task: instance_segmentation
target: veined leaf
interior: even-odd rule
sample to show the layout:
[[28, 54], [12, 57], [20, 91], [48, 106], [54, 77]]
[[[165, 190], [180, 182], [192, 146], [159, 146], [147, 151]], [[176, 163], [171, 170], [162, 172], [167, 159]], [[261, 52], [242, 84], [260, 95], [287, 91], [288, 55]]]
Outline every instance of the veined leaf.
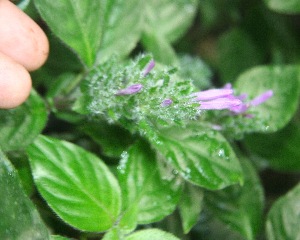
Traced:
[[0, 233], [1, 239], [14, 239], [18, 240], [27, 239], [37, 240], [42, 239], [49, 240], [49, 234], [47, 229], [40, 218], [39, 214], [30, 200], [25, 194], [20, 181], [18, 175], [16, 171], [12, 165], [0, 149], [0, 206], [1, 204], [0, 213], [1, 218], [0, 225]]
[[242, 172], [238, 161], [232, 148], [225, 138], [218, 132], [211, 129], [207, 126], [197, 123], [189, 124], [185, 127], [176, 126], [162, 129], [158, 134], [157, 140], [149, 139], [154, 146], [173, 167], [181, 174], [183, 178], [192, 183], [208, 189], [221, 189], [232, 184], [241, 183], [243, 178]]
[[14, 109], [6, 110], [0, 110], [0, 145], [3, 150], [6, 151], [21, 149], [25, 147], [31, 143], [41, 132], [45, 126], [47, 119], [47, 112], [46, 107], [42, 98], [41, 98], [33, 89], [29, 98], [25, 103], [18, 107]]
[[203, 205], [203, 197], [204, 195], [202, 190], [198, 187], [188, 183], [186, 183], [185, 188], [180, 201], [179, 206], [179, 212], [181, 217], [183, 229], [185, 234], [188, 233], [197, 222], [200, 216], [200, 213], [202, 209]]
[[87, 0], [83, 1], [71, 0], [65, 1], [39, 0], [34, 2], [36, 7], [43, 18], [54, 33], [57, 36], [61, 39], [76, 52], [87, 66], [92, 66], [95, 61], [97, 51], [100, 47], [103, 31], [104, 18], [108, 1], [101, 1]]
[[143, 25], [143, 13], [144, 5], [143, 1], [137, 0], [110, 0], [108, 2], [108, 6], [107, 10], [105, 14], [105, 30], [102, 41], [100, 49], [97, 55], [97, 62], [103, 62], [107, 61], [110, 57], [116, 54], [120, 57], [123, 57], [130, 53], [130, 52], [136, 45], [140, 38]]
[[161, 165], [161, 163], [156, 157], [155, 152], [145, 143], [139, 142], [134, 145], [126, 152], [124, 153], [119, 166], [119, 178], [123, 195], [123, 210], [124, 214], [122, 219], [120, 225], [124, 230], [133, 230], [137, 224], [146, 224], [158, 221], [170, 214], [174, 211], [179, 200], [180, 199], [182, 187], [180, 179], [176, 178], [166, 167]]
[[112, 227], [120, 211], [121, 197], [120, 189], [117, 181], [106, 165], [98, 158], [94, 155], [70, 143], [43, 136], [40, 136], [27, 150], [29, 156], [33, 177], [39, 191], [53, 210], [67, 223], [81, 230], [88, 231], [104, 231]]
[[205, 193], [205, 202], [209, 209], [213, 212], [215, 217], [219, 219], [234, 230], [239, 232], [242, 236], [249, 240], [255, 239], [255, 238], [262, 226], [262, 219], [264, 203], [264, 198], [263, 189], [259, 181], [259, 178], [255, 170], [248, 159], [244, 159], [240, 162], [244, 172], [245, 178], [243, 186], [231, 186], [220, 191], [208, 192]]

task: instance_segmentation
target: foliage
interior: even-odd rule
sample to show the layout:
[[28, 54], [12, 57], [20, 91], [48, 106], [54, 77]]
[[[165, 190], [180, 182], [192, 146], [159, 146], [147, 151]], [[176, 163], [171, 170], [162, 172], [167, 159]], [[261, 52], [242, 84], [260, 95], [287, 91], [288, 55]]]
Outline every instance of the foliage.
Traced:
[[[299, 0], [267, 0], [263, 1], [229, 0], [153, 0], [145, 1], [133, 0], [65, 1], [34, 0], [18, 2], [20, 8], [42, 25], [50, 40], [50, 57], [43, 67], [32, 74], [34, 88], [28, 100], [18, 108], [0, 111], [0, 239], [102, 239], [106, 240], [165, 239], [267, 239], [298, 239], [300, 235], [299, 224], [299, 190], [300, 152], [299, 148], [300, 130], [299, 111], [300, 75]], [[288, 175], [294, 180], [286, 185], [271, 187], [268, 176], [275, 173], [280, 177]], [[231, 99], [246, 109], [234, 110]], [[214, 92], [207, 89], [228, 94], [211, 97]], [[203, 99], [206, 93], [209, 99]]]

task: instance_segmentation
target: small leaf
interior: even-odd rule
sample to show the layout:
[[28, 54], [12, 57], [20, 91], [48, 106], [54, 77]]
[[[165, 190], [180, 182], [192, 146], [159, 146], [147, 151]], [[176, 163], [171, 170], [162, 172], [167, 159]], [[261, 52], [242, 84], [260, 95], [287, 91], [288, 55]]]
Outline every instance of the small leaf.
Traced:
[[18, 107], [14, 109], [6, 110], [0, 110], [0, 133], [0, 144], [3, 150], [6, 151], [22, 149], [31, 143], [41, 132], [45, 126], [47, 119], [47, 111], [44, 103], [41, 97], [33, 90], [29, 98], [25, 103]]
[[120, 211], [120, 201], [121, 203], [120, 189], [117, 181], [114, 176], [103, 162], [94, 155], [70, 143], [43, 136], [40, 136], [27, 150], [29, 156], [33, 177], [39, 191], [53, 210], [67, 223], [81, 230], [88, 231], [104, 231], [112, 227]]
[[264, 198], [263, 189], [259, 181], [259, 178], [255, 170], [249, 161], [249, 160], [244, 159], [240, 162], [244, 172], [245, 178], [243, 186], [231, 186], [220, 191], [210, 192], [205, 192], [205, 198], [208, 208], [214, 213], [215, 217], [219, 219], [233, 229], [237, 231], [248, 240], [255, 239], [262, 225], [262, 219], [264, 203]]
[[167, 172], [163, 165], [161, 166], [153, 151], [148, 145], [142, 142], [138, 142], [129, 149], [128, 152], [124, 153], [118, 167], [119, 173], [119, 179], [123, 195], [123, 210], [124, 214], [120, 224], [123, 229], [128, 230], [134, 229], [137, 223], [146, 224], [158, 221], [170, 214], [174, 211], [181, 195], [181, 191], [182, 189], [180, 180], [174, 176], [171, 172]]
[[271, 168], [281, 171], [290, 171], [294, 172], [300, 170], [300, 151], [299, 147], [300, 137], [300, 125], [294, 122], [292, 122], [284, 128], [277, 132], [269, 134], [253, 134], [245, 138], [245, 143], [251, 153], [257, 155], [261, 157], [268, 163]]
[[1, 239], [30, 239], [34, 240], [45, 239], [49, 239], [49, 235], [48, 231], [46, 227], [40, 218], [39, 214], [30, 200], [26, 195], [23, 190], [17, 172], [2, 152], [0, 149], [0, 207], [1, 205], [0, 212], [1, 219], [0, 224], [0, 233]]
[[106, 5], [106, 1], [98, 1], [90, 0], [80, 1], [74, 0], [55, 2], [51, 0], [39, 0], [34, 2], [36, 7], [43, 18], [54, 33], [57, 36], [65, 42], [69, 46], [74, 49], [84, 63], [88, 66], [92, 66], [95, 61], [96, 53], [100, 46], [103, 33], [103, 28]]
[[273, 205], [270, 211], [269, 211], [266, 223], [266, 231], [268, 240], [277, 240], [288, 239], [292, 240], [300, 238], [300, 228], [299, 230], [300, 222], [299, 208], [300, 198], [300, 184], [299, 184], [284, 196], [278, 199]]
[[97, 55], [98, 62], [103, 62], [107, 61], [110, 57], [117, 54], [118, 56], [123, 57], [130, 53], [130, 51], [136, 47], [136, 45], [140, 38], [143, 25], [143, 16], [144, 10], [143, 1], [137, 0], [112, 0], [108, 1], [109, 7], [107, 8], [105, 21], [107, 25], [106, 24], [105, 30], [100, 49]]
[[273, 10], [282, 13], [295, 14], [299, 14], [300, 12], [300, 1], [298, 0], [264, 0], [268, 7]]
[[184, 191], [182, 195], [182, 197], [179, 204], [179, 210], [182, 221], [183, 230], [186, 235], [198, 221], [199, 219], [203, 204], [203, 192], [199, 187], [186, 183]]
[[134, 233], [125, 238], [125, 240], [179, 240], [178, 238], [171, 234], [158, 229], [148, 229], [146, 230], [141, 230]]
[[222, 135], [218, 132], [213, 130], [208, 126], [197, 123], [188, 124], [185, 128], [177, 126], [175, 126], [163, 129], [159, 132], [157, 140], [150, 140], [154, 146], [177, 171], [188, 181], [199, 186], [209, 189], [221, 189], [232, 184], [241, 183], [243, 178], [241, 168], [233, 150], [230, 145]]

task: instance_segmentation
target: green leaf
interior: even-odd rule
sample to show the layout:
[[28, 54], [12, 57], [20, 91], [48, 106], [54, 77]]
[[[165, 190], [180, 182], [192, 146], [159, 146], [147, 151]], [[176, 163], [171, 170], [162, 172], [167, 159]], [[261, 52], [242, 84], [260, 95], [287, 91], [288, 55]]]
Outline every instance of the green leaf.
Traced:
[[137, 0], [112, 0], [108, 1], [109, 5], [106, 12], [105, 17], [106, 27], [105, 25], [104, 34], [101, 46], [99, 51], [97, 55], [97, 62], [104, 62], [108, 60], [111, 56], [116, 54], [121, 57], [125, 57], [131, 50], [135, 48], [137, 43], [140, 39], [143, 25], [143, 13], [144, 5], [143, 1]]
[[164, 157], [180, 174], [183, 178], [192, 183], [208, 189], [221, 189], [232, 184], [241, 183], [243, 178], [241, 168], [233, 150], [230, 145], [222, 135], [218, 132], [213, 130], [208, 126], [198, 123], [191, 123], [184, 127], [175, 126], [161, 129], [156, 140], [149, 139], [154, 146]]
[[298, 145], [300, 141], [300, 127], [299, 123], [292, 122], [281, 130], [275, 133], [267, 134], [255, 134], [245, 137], [245, 143], [248, 148], [250, 152], [263, 158], [264, 161], [268, 163], [271, 168], [281, 171], [292, 171], [292, 172], [300, 170], [300, 151]]
[[[270, 132], [274, 132], [284, 127], [290, 120], [294, 114], [298, 106], [300, 87], [300, 66], [259, 66], [261, 67], [256, 67], [244, 73], [240, 76], [235, 84], [235, 89], [240, 93], [247, 93], [250, 101], [267, 90], [273, 90], [273, 96], [261, 105], [253, 107], [249, 110], [253, 110], [253, 118], [249, 118], [243, 117], [240, 124], [248, 127], [243, 129], [247, 132], [262, 132], [266, 133]], [[232, 128], [236, 128], [239, 124], [233, 122], [231, 126]]]
[[132, 136], [127, 130], [117, 125], [111, 125], [104, 121], [99, 121], [97, 122], [89, 122], [84, 124], [80, 129], [92, 138], [95, 142], [99, 144], [101, 148], [103, 154], [109, 157], [119, 158], [121, 156], [122, 152], [126, 150], [133, 141], [134, 140]]
[[239, 232], [244, 237], [249, 240], [256, 239], [255, 238], [262, 226], [262, 219], [264, 204], [264, 198], [263, 189], [259, 181], [259, 178], [255, 170], [249, 161], [244, 158], [241, 162], [245, 177], [243, 186], [231, 186], [220, 191], [210, 192], [205, 192], [205, 202], [209, 209], [214, 213], [215, 217], [219, 219], [233, 229]]
[[53, 210], [67, 223], [81, 230], [88, 231], [104, 231], [112, 227], [120, 211], [121, 197], [120, 189], [117, 181], [106, 165], [98, 158], [94, 155], [73, 144], [44, 136], [40, 136], [27, 150], [29, 156], [33, 177], [39, 191]]
[[144, 31], [141, 39], [143, 44], [148, 52], [151, 52], [153, 55], [155, 60], [166, 65], [169, 65], [174, 66], [178, 65], [178, 60], [175, 51], [172, 47], [170, 43], [164, 37], [157, 34], [145, 31]]
[[179, 204], [179, 212], [182, 220], [182, 224], [183, 228], [185, 234], [187, 234], [198, 221], [199, 219], [203, 204], [203, 192], [199, 187], [186, 183], [184, 191], [182, 195], [182, 197]]
[[124, 230], [130, 230], [135, 228], [136, 224], [146, 224], [158, 221], [162, 219], [173, 212], [180, 198], [182, 187], [180, 179], [176, 178], [165, 166], [161, 165], [161, 159], [157, 159], [155, 153], [146, 143], [138, 142], [131, 147], [128, 151], [123, 153], [122, 158], [118, 167], [119, 173], [119, 181], [121, 186], [123, 197], [123, 212], [124, 214], [120, 224]]
[[44, 103], [41, 97], [33, 90], [29, 98], [25, 103], [18, 107], [14, 109], [6, 110], [0, 110], [0, 133], [0, 145], [3, 150], [6, 151], [21, 149], [28, 145], [38, 136], [45, 126], [47, 119], [47, 111]]
[[194, 18], [197, 8], [198, 1], [194, 0], [181, 0], [177, 1], [167, 0], [154, 0], [145, 2], [145, 29], [160, 36], [165, 38], [170, 43], [175, 41], [181, 37], [186, 31], [190, 26]]
[[158, 229], [149, 229], [145, 230], [141, 230], [134, 233], [125, 238], [125, 240], [162, 240], [179, 240], [179, 239], [171, 234]]
[[197, 6], [197, 0], [182, 0], [178, 1], [166, 0], [153, 0], [145, 2], [145, 25], [142, 40], [143, 44], [147, 50], [153, 53], [155, 60], [156, 60], [165, 64], [171, 64], [173, 65], [177, 63], [176, 54], [172, 48], [171, 43], [175, 41], [183, 35], [191, 24], [196, 12]]
[[47, 229], [41, 220], [39, 214], [30, 200], [26, 195], [23, 190], [17, 172], [2, 152], [0, 149], [0, 206], [1, 204], [0, 213], [1, 218], [0, 225], [0, 233], [1, 239], [14, 239], [18, 240], [25, 239], [30, 239], [34, 240], [43, 239], [49, 239], [49, 235]]
[[300, 12], [300, 1], [298, 0], [264, 0], [268, 7], [273, 10], [282, 13], [295, 14], [299, 14]]
[[226, 33], [222, 35], [218, 42], [218, 50], [219, 54], [218, 65], [220, 73], [221, 80], [224, 82], [234, 82], [239, 74], [251, 67], [261, 64], [263, 61], [262, 57], [263, 57], [258, 48], [247, 33], [241, 29], [235, 28]]
[[87, 66], [91, 66], [95, 63], [96, 53], [100, 46], [103, 33], [103, 28], [106, 5], [106, 1], [99, 1], [89, 0], [81, 1], [73, 0], [56, 2], [49, 0], [39, 0], [34, 2], [36, 7], [43, 18], [54, 33], [57, 36], [61, 39], [76, 52]]
[[299, 184], [284, 196], [278, 199], [272, 206], [271, 210], [269, 211], [266, 223], [266, 232], [268, 240], [280, 240], [284, 239], [289, 240], [300, 239], [300, 228], [299, 230], [300, 222], [299, 208], [300, 196], [300, 184]]

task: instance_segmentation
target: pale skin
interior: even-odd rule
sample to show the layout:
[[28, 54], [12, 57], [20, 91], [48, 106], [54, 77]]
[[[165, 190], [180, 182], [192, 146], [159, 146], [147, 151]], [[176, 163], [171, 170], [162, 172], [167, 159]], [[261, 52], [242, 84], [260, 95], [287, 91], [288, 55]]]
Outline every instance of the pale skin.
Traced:
[[16, 6], [8, 0], [0, 0], [0, 109], [7, 109], [14, 108], [22, 104], [29, 96], [32, 85], [31, 78], [29, 72], [37, 69], [43, 65], [48, 57], [49, 49], [49, 45], [48, 40], [45, 34], [37, 24]]

